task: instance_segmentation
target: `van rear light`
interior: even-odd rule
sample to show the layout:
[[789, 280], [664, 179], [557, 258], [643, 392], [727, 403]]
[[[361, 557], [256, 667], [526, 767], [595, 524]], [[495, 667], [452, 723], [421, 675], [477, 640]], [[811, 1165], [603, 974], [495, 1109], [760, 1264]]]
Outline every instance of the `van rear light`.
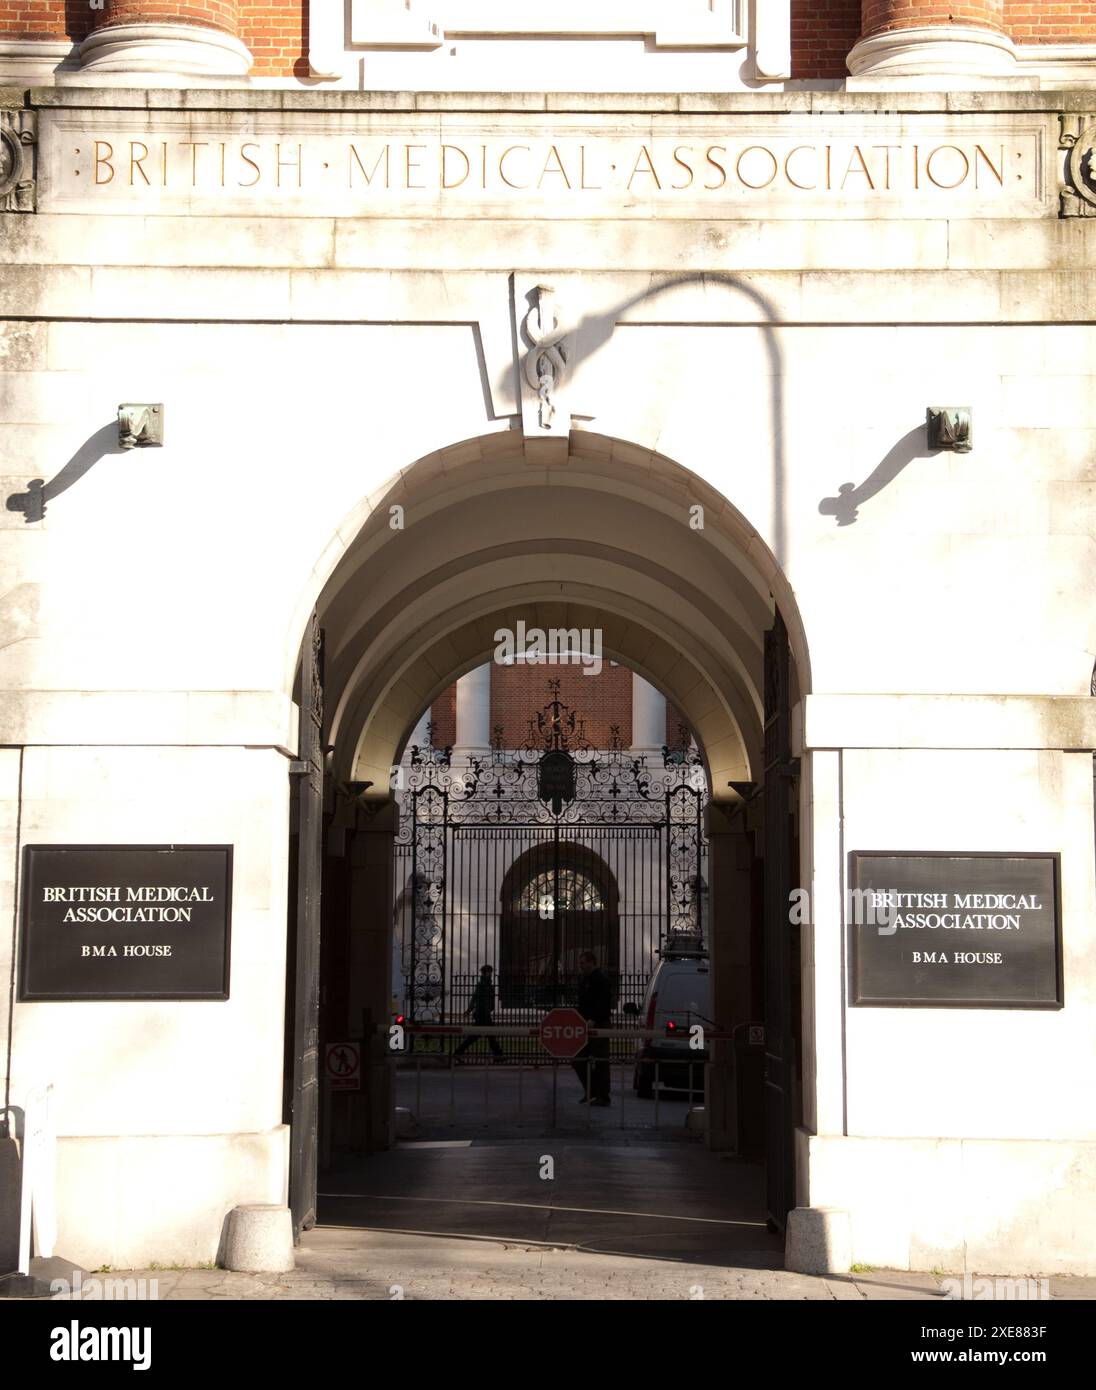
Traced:
[[667, 1035], [672, 1035], [677, 1032], [678, 1026], [676, 1022], [672, 1020], [668, 1020], [665, 1026], [665, 1031]]
[[653, 1029], [654, 1025], [657, 1001], [658, 995], [655, 991], [651, 996], [648, 1008], [645, 1027], [649, 1029]]

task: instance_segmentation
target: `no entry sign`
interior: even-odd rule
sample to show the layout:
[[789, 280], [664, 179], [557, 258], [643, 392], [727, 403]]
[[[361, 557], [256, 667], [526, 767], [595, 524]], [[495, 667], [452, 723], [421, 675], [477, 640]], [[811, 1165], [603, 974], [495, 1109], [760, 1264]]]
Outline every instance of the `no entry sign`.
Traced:
[[361, 1062], [359, 1047], [353, 1043], [325, 1044], [325, 1074], [331, 1090], [359, 1090], [361, 1082]]
[[550, 1011], [542, 1021], [540, 1028], [541, 1042], [554, 1058], [574, 1058], [585, 1046], [588, 1039], [586, 1022], [577, 1010], [570, 1008], [557, 1008]]

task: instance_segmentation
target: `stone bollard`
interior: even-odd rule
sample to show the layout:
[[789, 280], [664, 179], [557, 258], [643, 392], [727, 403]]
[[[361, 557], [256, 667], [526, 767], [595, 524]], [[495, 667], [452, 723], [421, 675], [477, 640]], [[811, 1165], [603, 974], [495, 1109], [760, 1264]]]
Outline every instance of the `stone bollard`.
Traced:
[[228, 1216], [224, 1264], [226, 1269], [241, 1272], [271, 1273], [291, 1271], [294, 1267], [292, 1218], [289, 1207], [273, 1204], [248, 1204], [235, 1207]]
[[788, 1213], [785, 1255], [785, 1269], [806, 1274], [833, 1274], [849, 1272], [851, 1265], [851, 1232], [848, 1212], [838, 1208], [822, 1207], [797, 1207]]

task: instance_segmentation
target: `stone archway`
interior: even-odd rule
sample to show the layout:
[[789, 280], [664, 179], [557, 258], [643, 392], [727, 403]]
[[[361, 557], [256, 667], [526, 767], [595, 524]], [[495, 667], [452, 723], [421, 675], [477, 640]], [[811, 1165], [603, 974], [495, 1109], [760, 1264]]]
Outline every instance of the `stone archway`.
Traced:
[[[765, 780], [765, 645], [778, 609], [787, 621], [789, 657], [785, 696], [789, 709], [810, 685], [805, 636], [789, 584], [756, 530], [726, 499], [687, 470], [647, 449], [573, 431], [566, 464], [532, 466], [517, 439], [497, 434], [428, 456], [400, 473], [342, 528], [316, 605], [327, 636], [328, 849], [345, 864], [346, 908], [343, 922], [326, 924], [325, 933], [344, 932], [346, 1026], [364, 1017], [376, 1023], [386, 1017], [392, 995], [393, 772], [422, 711], [455, 679], [492, 657], [499, 631], [517, 626], [597, 630], [604, 654], [641, 674], [681, 710], [702, 751], [710, 796], [710, 897], [717, 1014], [735, 1026], [758, 1016], [759, 929], [756, 821], [746, 816], [743, 804]], [[383, 1040], [376, 1037], [360, 1132], [372, 1148], [389, 1143], [391, 1105]], [[733, 1144], [737, 1124], [731, 1044], [719, 1043], [714, 1050], [711, 1142]]]

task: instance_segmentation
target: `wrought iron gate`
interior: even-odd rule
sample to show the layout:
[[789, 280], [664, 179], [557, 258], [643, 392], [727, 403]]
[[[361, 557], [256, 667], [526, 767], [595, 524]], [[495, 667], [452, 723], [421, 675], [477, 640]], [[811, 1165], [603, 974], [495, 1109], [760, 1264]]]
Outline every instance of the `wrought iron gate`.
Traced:
[[[700, 757], [683, 736], [680, 748], [664, 748], [656, 768], [622, 747], [616, 729], [605, 751], [590, 746], [582, 719], [559, 699], [558, 681], [548, 681], [550, 700], [530, 721], [526, 746], [456, 763], [451, 748], [413, 747], [400, 791], [401, 819], [396, 848], [396, 956], [393, 971], [396, 1010], [415, 1023], [459, 1021], [470, 1011], [481, 966], [492, 965], [496, 992], [494, 1022], [533, 1023], [549, 1008], [574, 1002], [580, 952], [592, 950], [613, 988], [614, 1014], [623, 1019], [636, 1016], [660, 950], [672, 934], [707, 937], [707, 848], [702, 826], [707, 787]], [[505, 1059], [527, 1062], [539, 1047], [509, 1039]]]

